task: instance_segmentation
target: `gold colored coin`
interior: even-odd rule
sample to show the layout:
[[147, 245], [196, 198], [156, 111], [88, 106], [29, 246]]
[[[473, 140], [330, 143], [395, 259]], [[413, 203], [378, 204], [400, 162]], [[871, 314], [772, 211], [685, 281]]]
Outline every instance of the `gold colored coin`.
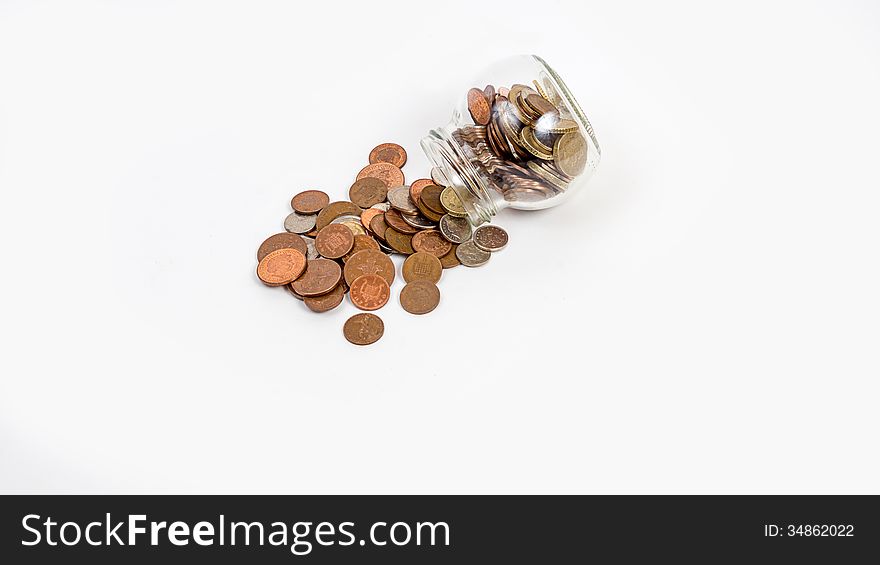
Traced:
[[552, 148], [548, 148], [541, 143], [535, 136], [534, 131], [531, 126], [525, 126], [521, 132], [521, 139], [527, 151], [537, 158], [545, 160], [553, 160], [554, 156], [553, 155]]
[[587, 161], [587, 143], [583, 136], [578, 132], [573, 132], [562, 135], [558, 138], [554, 144], [553, 153], [554, 161], [557, 168], [563, 173], [571, 177], [575, 177], [583, 171]]
[[441, 205], [448, 214], [457, 217], [466, 217], [467, 213], [460, 199], [455, 191], [451, 186], [443, 189], [440, 195], [440, 201]]

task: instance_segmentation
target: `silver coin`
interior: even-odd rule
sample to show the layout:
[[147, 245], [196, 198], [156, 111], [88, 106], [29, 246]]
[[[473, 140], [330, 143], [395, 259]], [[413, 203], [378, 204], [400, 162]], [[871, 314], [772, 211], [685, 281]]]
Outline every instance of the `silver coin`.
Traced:
[[385, 243], [377, 238], [376, 237], [376, 241], [382, 251], [389, 255], [395, 253], [394, 249], [389, 246]]
[[419, 210], [409, 197], [409, 187], [404, 185], [389, 189], [387, 196], [388, 200], [393, 208], [404, 214], [414, 215], [419, 213]]
[[461, 263], [462, 264], [468, 267], [477, 267], [483, 265], [491, 258], [491, 254], [477, 247], [471, 239], [459, 245], [456, 250], [456, 256]]
[[494, 252], [502, 250], [508, 244], [508, 234], [503, 228], [490, 224], [479, 226], [473, 233], [473, 243], [480, 249], [487, 252]]
[[287, 216], [284, 222], [284, 226], [287, 231], [291, 233], [302, 234], [310, 231], [315, 228], [317, 215], [303, 215], [293, 212]]
[[439, 222], [439, 229], [444, 238], [454, 244], [459, 244], [470, 239], [472, 234], [472, 230], [470, 222], [465, 218], [460, 218], [447, 214], [442, 216]]
[[445, 187], [449, 186], [448, 180], [442, 170], [437, 167], [433, 167], [431, 173], [431, 178], [435, 184], [440, 186]]
[[437, 223], [426, 218], [420, 214], [416, 215], [405, 214], [401, 214], [401, 218], [409, 225], [418, 229], [431, 229], [436, 227]]
[[306, 236], [300, 236], [306, 244], [307, 249], [307, 253], [306, 255], [308, 260], [313, 260], [319, 258], [320, 256], [316, 249], [315, 244], [314, 238], [304, 237]]
[[390, 204], [387, 202], [382, 202], [371, 206], [371, 208], [380, 210], [384, 212], [388, 211], [390, 208]]

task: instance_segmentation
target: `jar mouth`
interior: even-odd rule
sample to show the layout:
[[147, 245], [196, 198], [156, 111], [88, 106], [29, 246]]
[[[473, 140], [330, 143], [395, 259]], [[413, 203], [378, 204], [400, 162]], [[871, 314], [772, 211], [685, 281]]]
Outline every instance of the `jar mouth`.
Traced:
[[601, 157], [601, 149], [592, 127], [586, 115], [570, 90], [562, 79], [548, 63], [538, 55], [531, 55], [543, 68], [557, 90], [563, 97], [587, 134], [595, 147], [597, 155]]

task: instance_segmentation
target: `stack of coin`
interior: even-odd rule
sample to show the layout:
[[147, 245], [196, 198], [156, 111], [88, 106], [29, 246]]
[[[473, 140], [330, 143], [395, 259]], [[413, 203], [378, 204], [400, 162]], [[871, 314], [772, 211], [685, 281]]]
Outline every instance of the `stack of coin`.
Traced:
[[407, 185], [401, 168], [406, 161], [406, 151], [398, 144], [384, 143], [370, 151], [369, 162], [357, 175], [348, 192], [349, 200], [331, 201], [327, 194], [318, 190], [306, 190], [295, 195], [291, 201], [292, 211], [284, 221], [285, 232], [275, 234], [264, 241], [257, 252], [257, 275], [267, 286], [285, 286], [313, 312], [325, 312], [340, 306], [347, 293], [351, 303], [365, 313], [355, 315], [346, 322], [342, 332], [351, 343], [365, 345], [377, 341], [384, 333], [384, 323], [372, 311], [382, 308], [390, 298], [396, 268], [388, 256], [396, 253], [407, 256], [401, 269], [405, 285], [400, 294], [400, 305], [409, 313], [425, 314], [435, 309], [441, 300], [438, 284], [443, 271], [463, 264], [473, 268], [486, 263], [491, 253], [502, 249], [507, 244], [507, 233], [502, 229], [489, 223], [473, 230], [464, 207], [453, 189], [445, 186], [445, 177], [440, 170], [433, 170], [430, 178], [421, 178]]
[[534, 88], [521, 84], [515, 84], [509, 88], [489, 85], [483, 89], [473, 88], [467, 92], [467, 106], [474, 125], [461, 127], [453, 132], [453, 138], [464, 150], [469, 160], [494, 189], [509, 201], [534, 201], [546, 199], [566, 190], [572, 180], [583, 172], [587, 162], [587, 142], [576, 119], [571, 115], [549, 81], [543, 86], [537, 81], [533, 81]]

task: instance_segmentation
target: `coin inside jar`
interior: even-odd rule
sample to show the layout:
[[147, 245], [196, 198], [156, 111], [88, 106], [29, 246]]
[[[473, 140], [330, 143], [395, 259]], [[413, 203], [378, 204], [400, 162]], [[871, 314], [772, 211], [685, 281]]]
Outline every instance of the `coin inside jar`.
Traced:
[[293, 210], [301, 214], [307, 215], [312, 214], [316, 214], [329, 203], [329, 196], [322, 191], [316, 190], [307, 190], [299, 193], [292, 198], [291, 203]]
[[260, 261], [271, 252], [278, 249], [287, 248], [296, 249], [307, 256], [307, 247], [306, 243], [301, 236], [287, 232], [282, 232], [271, 236], [264, 241], [257, 250], [257, 260]]
[[401, 305], [407, 312], [419, 315], [428, 313], [432, 311], [438, 306], [440, 299], [440, 292], [437, 286], [433, 282], [426, 280], [417, 280], [407, 284], [401, 291], [400, 296]]
[[281, 248], [268, 254], [259, 262], [257, 270], [257, 275], [263, 283], [269, 286], [281, 286], [291, 282], [301, 275], [306, 266], [306, 260], [304, 255], [300, 251], [290, 248]]
[[474, 244], [473, 239], [460, 244], [456, 250], [456, 256], [462, 265], [469, 267], [475, 267], [480, 266], [488, 262], [491, 257], [490, 253], [479, 248]]
[[384, 324], [379, 316], [369, 313], [359, 313], [349, 318], [345, 323], [343, 327], [343, 333], [346, 339], [351, 343], [357, 345], [368, 345], [374, 343], [380, 339], [384, 333]]
[[313, 296], [317, 296], [328, 293], [336, 287], [342, 279], [342, 271], [339, 265], [334, 261], [322, 258], [308, 261], [305, 270], [302, 275], [291, 283], [292, 290], [304, 297]]
[[482, 125], [488, 124], [491, 117], [491, 107], [488, 99], [485, 93], [481, 90], [477, 88], [471, 88], [467, 94], [467, 102], [468, 110], [475, 123]]
[[353, 281], [350, 286], [350, 298], [352, 302], [357, 308], [368, 311], [378, 309], [386, 304], [390, 296], [390, 287], [386, 281], [382, 276], [375, 274], [368, 274], [360, 276]]
[[407, 155], [405, 149], [400, 145], [393, 143], [384, 143], [375, 147], [369, 154], [369, 163], [373, 164], [381, 162], [390, 163], [399, 168], [403, 167], [407, 160]]
[[488, 224], [478, 227], [473, 234], [473, 241], [476, 246], [484, 251], [491, 252], [501, 251], [508, 243], [508, 234], [504, 229], [494, 225]]
[[355, 181], [350, 188], [349, 193], [350, 200], [355, 204], [361, 208], [368, 208], [385, 200], [388, 188], [381, 179], [373, 177], [365, 177]]
[[422, 252], [417, 252], [407, 257], [403, 264], [402, 271], [403, 277], [406, 282], [411, 282], [417, 280], [428, 280], [436, 284], [441, 278], [443, 266], [440, 260], [435, 256], [431, 254]]
[[336, 259], [340, 258], [350, 251], [354, 244], [354, 236], [351, 231], [347, 226], [340, 224], [330, 224], [319, 231], [315, 241], [315, 245], [318, 252], [324, 257], [331, 259]]
[[445, 187], [440, 194], [440, 202], [443, 209], [449, 214], [458, 217], [466, 217], [467, 213], [460, 199], [452, 187]]
[[346, 283], [350, 285], [359, 277], [368, 274], [373, 274], [381, 276], [386, 281], [388, 285], [392, 284], [395, 277], [395, 268], [393, 263], [389, 257], [379, 250], [366, 249], [353, 254], [346, 263], [343, 272]]

